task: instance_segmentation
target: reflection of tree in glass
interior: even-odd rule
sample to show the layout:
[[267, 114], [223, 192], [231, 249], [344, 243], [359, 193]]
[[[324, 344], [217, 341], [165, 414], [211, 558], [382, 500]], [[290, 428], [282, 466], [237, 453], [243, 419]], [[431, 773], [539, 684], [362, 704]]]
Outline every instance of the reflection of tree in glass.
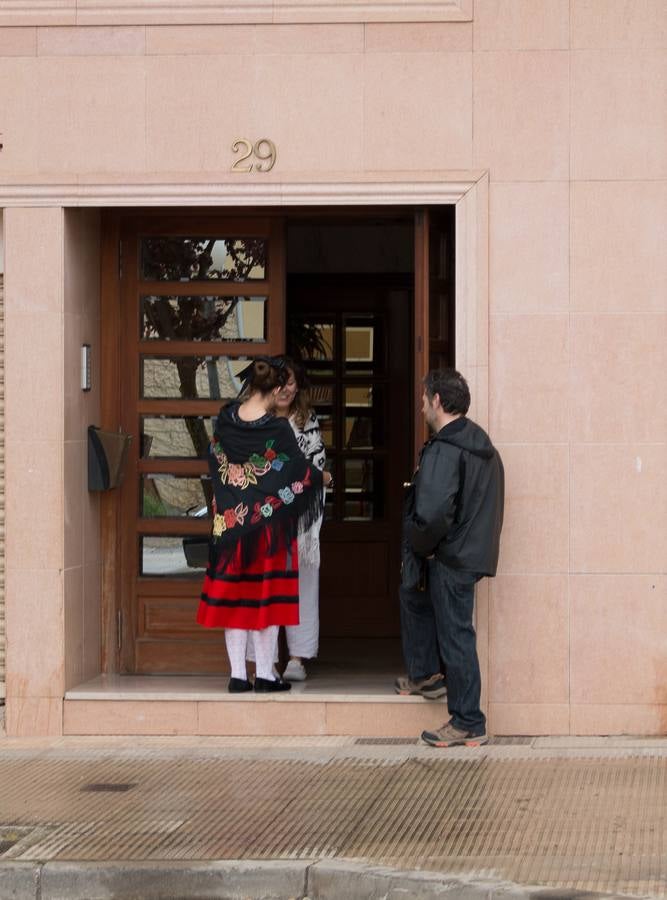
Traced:
[[267, 241], [263, 239], [196, 239], [159, 237], [142, 239], [142, 274], [144, 279], [164, 281], [216, 280], [245, 281], [253, 277], [253, 270], [258, 268], [258, 278], [265, 278]]
[[[212, 281], [219, 280], [243, 282], [251, 278], [254, 270], [261, 272], [260, 277], [265, 277], [267, 245], [266, 239], [194, 239], [157, 237], [142, 239], [142, 275], [144, 279], [162, 281]], [[146, 297], [143, 302], [144, 328], [143, 337], [164, 340], [203, 341], [216, 340], [238, 304], [239, 297], [229, 298], [228, 302], [217, 303], [209, 297], [173, 297], [174, 302], [164, 303], [161, 298]], [[178, 372], [181, 396], [188, 399], [198, 399], [196, 375], [198, 369], [206, 360], [202, 355], [176, 356], [173, 360]], [[209, 441], [204, 420], [198, 417], [187, 416], [185, 422], [197, 456], [205, 456]], [[209, 396], [213, 399], [221, 399], [215, 360], [210, 360], [207, 366], [209, 385]], [[207, 481], [203, 485], [210, 508], [210, 486]]]
[[[234, 324], [233, 314], [239, 301], [250, 301], [251, 297], [221, 297], [209, 296], [203, 297], [152, 296], [142, 298], [143, 319], [141, 336], [143, 340], [173, 340], [204, 341], [221, 340], [225, 328]], [[226, 337], [233, 340], [235, 336], [231, 328], [230, 333]]]

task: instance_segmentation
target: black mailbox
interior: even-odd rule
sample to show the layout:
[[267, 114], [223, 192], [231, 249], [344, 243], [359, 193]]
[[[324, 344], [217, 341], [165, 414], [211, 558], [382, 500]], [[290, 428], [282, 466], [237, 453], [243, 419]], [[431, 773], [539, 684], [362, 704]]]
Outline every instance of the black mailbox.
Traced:
[[105, 430], [91, 425], [88, 429], [88, 491], [100, 491], [109, 490], [117, 487], [122, 483], [129, 447], [133, 436], [124, 433]]

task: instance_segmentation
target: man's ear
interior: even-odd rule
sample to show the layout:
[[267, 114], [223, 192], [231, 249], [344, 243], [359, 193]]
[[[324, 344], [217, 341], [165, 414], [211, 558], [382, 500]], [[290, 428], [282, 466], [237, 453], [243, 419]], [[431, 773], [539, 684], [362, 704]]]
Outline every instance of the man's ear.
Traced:
[[437, 393], [437, 392], [433, 394], [433, 402], [432, 400], [433, 405], [436, 409], [441, 408], [442, 408], [442, 405], [439, 393]]

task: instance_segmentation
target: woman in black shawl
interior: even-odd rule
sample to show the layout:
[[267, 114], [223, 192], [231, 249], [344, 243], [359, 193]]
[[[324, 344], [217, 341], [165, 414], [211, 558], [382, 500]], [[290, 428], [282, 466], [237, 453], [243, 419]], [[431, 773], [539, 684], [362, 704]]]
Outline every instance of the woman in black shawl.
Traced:
[[229, 691], [235, 693], [253, 690], [246, 671], [246, 647], [250, 630], [253, 634], [256, 657], [255, 692], [289, 690], [290, 684], [274, 676], [273, 665], [279, 626], [299, 624], [299, 594], [297, 533], [308, 528], [323, 512], [323, 474], [303, 457], [287, 419], [274, 417], [275, 400], [290, 374], [281, 360], [256, 359], [246, 372], [247, 399], [221, 408], [208, 454], [214, 493], [209, 562], [196, 621], [205, 627], [223, 627], [231, 668]]

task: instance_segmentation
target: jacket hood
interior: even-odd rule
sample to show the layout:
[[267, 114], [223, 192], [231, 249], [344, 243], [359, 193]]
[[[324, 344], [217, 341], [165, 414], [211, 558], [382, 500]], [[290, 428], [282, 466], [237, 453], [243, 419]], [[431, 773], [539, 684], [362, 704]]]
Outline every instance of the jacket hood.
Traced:
[[483, 429], [475, 423], [465, 417], [461, 417], [443, 427], [432, 439], [451, 444], [482, 458], [488, 459], [492, 457], [496, 451], [489, 437]]

